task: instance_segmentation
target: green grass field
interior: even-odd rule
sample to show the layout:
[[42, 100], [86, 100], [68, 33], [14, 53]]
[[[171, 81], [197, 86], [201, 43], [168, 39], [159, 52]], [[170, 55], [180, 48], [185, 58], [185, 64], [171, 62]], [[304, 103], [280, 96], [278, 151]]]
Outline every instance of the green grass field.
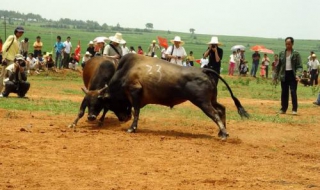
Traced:
[[[65, 40], [67, 36], [71, 36], [71, 42], [73, 43], [73, 47], [75, 47], [80, 39], [82, 54], [84, 54], [89, 41], [99, 36], [111, 36], [115, 34], [115, 31], [104, 33], [106, 32], [89, 32], [73, 29], [61, 29], [43, 28], [35, 24], [28, 24], [24, 27], [26, 31], [23, 37], [28, 37], [33, 44], [37, 35], [41, 36], [44, 44], [44, 51], [51, 52], [57, 36], [58, 35], [62, 36], [62, 39]], [[145, 51], [146, 51], [150, 43], [159, 36], [165, 37], [169, 40], [174, 38], [174, 36], [179, 35], [186, 42], [184, 46], [187, 52], [193, 51], [196, 59], [200, 59], [207, 47], [206, 43], [211, 40], [211, 35], [196, 34], [197, 39], [195, 40], [192, 38], [190, 33], [174, 32], [173, 30], [169, 35], [167, 31], [154, 31], [150, 33], [123, 32], [123, 37], [127, 42], [127, 46], [134, 46], [137, 50], [137, 46], [141, 45]], [[284, 40], [282, 39], [259, 38], [255, 37], [248, 37], [232, 36], [216, 35], [219, 37], [219, 41], [223, 43], [224, 54], [222, 67], [224, 68], [223, 73], [227, 72], [229, 56], [232, 53], [230, 49], [232, 46], [240, 44], [247, 47], [246, 58], [249, 62], [249, 66], [251, 67], [251, 56], [253, 52], [249, 50], [251, 46], [259, 44], [259, 45], [263, 45], [277, 53], [284, 49]], [[299, 51], [301, 54], [304, 65], [306, 67], [307, 58], [309, 55], [310, 51], [319, 51], [320, 43], [314, 40], [296, 40], [295, 45], [295, 49]], [[10, 24], [7, 29], [7, 35], [11, 34], [16, 26]], [[0, 33], [0, 37], [4, 38], [4, 30], [1, 26]], [[159, 51], [157, 56], [160, 56]], [[268, 55], [272, 58], [273, 59], [272, 55]]]

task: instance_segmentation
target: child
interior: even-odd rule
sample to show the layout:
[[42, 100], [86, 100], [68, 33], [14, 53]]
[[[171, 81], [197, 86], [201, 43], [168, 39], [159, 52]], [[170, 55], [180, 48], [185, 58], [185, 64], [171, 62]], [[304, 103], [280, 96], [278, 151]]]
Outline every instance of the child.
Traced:
[[76, 69], [78, 62], [77, 61], [74, 53], [72, 53], [70, 58], [69, 61], [69, 69], [71, 69], [76, 70]]
[[308, 72], [305, 70], [304, 71], [302, 77], [301, 75], [300, 83], [304, 85], [305, 86], [309, 86], [310, 82], [310, 77], [308, 76], [310, 76]]
[[265, 77], [266, 71], [266, 67], [264, 61], [260, 67], [260, 75], [263, 79]]
[[235, 62], [236, 58], [236, 51], [233, 51], [233, 54], [230, 55], [229, 66], [229, 75], [232, 76], [233, 76], [235, 68], [236, 60]]
[[90, 59], [92, 55], [91, 56], [90, 52], [86, 51], [86, 52], [82, 60], [82, 64], [81, 65], [83, 69], [84, 67], [86, 62]]
[[54, 67], [54, 61], [52, 57], [52, 54], [49, 54], [46, 58], [46, 65], [47, 69], [53, 69]]
[[29, 53], [27, 59], [26, 58], [27, 68], [27, 73], [29, 74], [31, 69], [36, 71], [34, 72], [37, 74], [39, 74], [38, 68], [39, 68], [37, 60], [34, 58], [33, 53]]
[[43, 60], [43, 55], [41, 53], [37, 55], [39, 56], [36, 58], [36, 59], [38, 66], [39, 70], [43, 70], [44, 66], [45, 68], [44, 58]]
[[244, 63], [240, 64], [240, 75], [245, 76], [246, 76], [249, 70], [247, 64], [247, 62], [242, 62]]

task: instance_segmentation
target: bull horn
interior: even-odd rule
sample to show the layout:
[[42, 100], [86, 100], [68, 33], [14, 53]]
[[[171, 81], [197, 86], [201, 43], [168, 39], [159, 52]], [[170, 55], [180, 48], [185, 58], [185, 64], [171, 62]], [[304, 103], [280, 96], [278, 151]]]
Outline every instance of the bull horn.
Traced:
[[104, 90], [105, 92], [108, 88], [108, 85], [104, 85], [106, 86], [104, 87], [97, 92], [100, 94], [104, 93]]
[[83, 87], [81, 88], [84, 93], [87, 94], [88, 94], [89, 91], [88, 90], [86, 87]]

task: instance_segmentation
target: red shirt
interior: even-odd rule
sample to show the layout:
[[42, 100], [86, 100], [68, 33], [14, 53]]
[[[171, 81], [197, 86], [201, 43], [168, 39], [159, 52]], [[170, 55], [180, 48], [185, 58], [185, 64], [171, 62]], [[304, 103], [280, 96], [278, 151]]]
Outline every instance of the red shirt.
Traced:
[[137, 53], [141, 55], [145, 54], [144, 53], [143, 50], [139, 49]]

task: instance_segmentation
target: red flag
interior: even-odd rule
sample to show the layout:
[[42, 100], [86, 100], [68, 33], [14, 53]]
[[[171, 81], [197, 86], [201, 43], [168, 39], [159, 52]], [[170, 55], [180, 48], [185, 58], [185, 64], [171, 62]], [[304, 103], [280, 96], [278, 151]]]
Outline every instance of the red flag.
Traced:
[[196, 63], [200, 64], [201, 63], [201, 59], [199, 59], [195, 60]]
[[80, 41], [79, 39], [78, 44], [74, 52], [75, 53], [75, 57], [78, 62], [80, 61], [81, 53]]
[[158, 39], [159, 45], [165, 48], [169, 47], [168, 46], [168, 42], [167, 39], [159, 36], [157, 37]]

